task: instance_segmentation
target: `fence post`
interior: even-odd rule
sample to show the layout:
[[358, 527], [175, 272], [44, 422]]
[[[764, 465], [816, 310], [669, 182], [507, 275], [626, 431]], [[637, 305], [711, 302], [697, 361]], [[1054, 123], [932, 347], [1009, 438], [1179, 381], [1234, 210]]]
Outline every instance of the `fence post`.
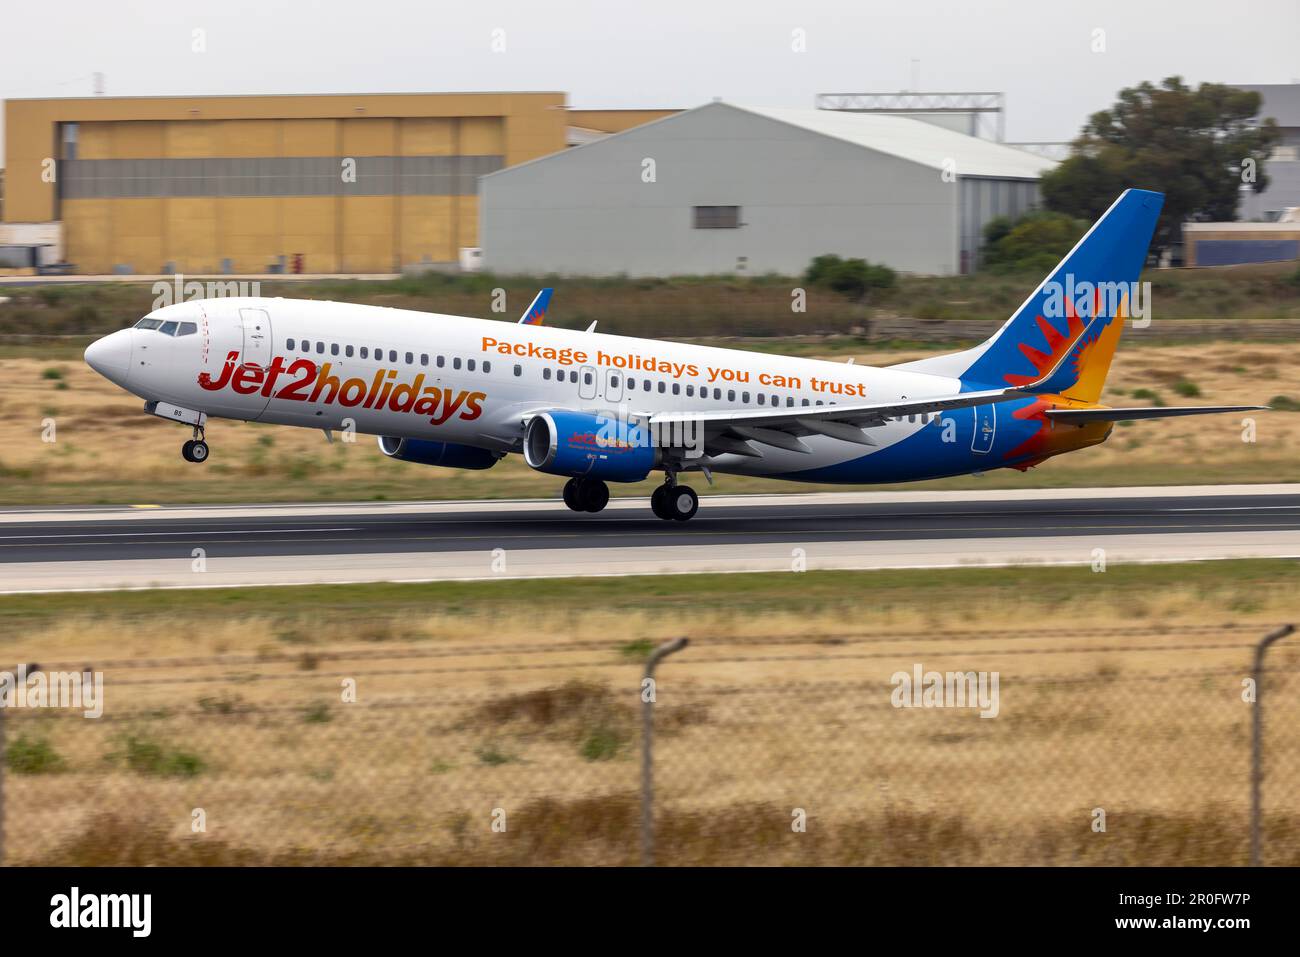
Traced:
[[0, 867], [5, 865], [5, 783], [7, 767], [5, 719], [7, 708], [4, 700], [0, 699]]
[[1280, 627], [1265, 637], [1256, 645], [1252, 675], [1255, 695], [1252, 726], [1252, 770], [1251, 783], [1250, 866], [1260, 866], [1261, 793], [1262, 789], [1262, 705], [1263, 701], [1262, 680], [1265, 653], [1273, 643], [1293, 633], [1294, 625], [1288, 624]]
[[659, 662], [669, 655], [687, 646], [689, 639], [684, 637], [659, 645], [650, 655], [647, 660], [641, 688], [643, 720], [641, 778], [641, 865], [651, 868], [654, 864], [653, 760], [653, 713], [656, 694], [653, 683], [654, 671]]

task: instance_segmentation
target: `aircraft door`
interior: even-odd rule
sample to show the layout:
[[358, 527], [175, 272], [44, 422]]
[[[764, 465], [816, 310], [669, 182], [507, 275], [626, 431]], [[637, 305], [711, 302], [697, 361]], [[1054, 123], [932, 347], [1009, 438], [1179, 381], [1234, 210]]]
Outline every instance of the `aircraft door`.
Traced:
[[604, 390], [603, 394], [606, 402], [615, 406], [623, 400], [626, 386], [624, 373], [618, 369], [607, 369], [604, 375]]
[[264, 309], [240, 308], [240, 313], [243, 336], [243, 348], [240, 359], [244, 365], [257, 367], [265, 369], [271, 363], [272, 343], [272, 335], [269, 315]]
[[595, 400], [597, 393], [597, 372], [593, 366], [583, 366], [578, 369], [579, 381], [579, 398], [586, 401]]
[[[243, 349], [241, 355], [241, 366], [266, 370], [272, 362], [273, 341], [269, 315], [264, 309], [248, 308], [240, 308]], [[263, 397], [259, 391], [243, 400], [252, 403], [256, 412], [253, 418], [260, 416], [266, 409], [270, 402], [270, 396]]]

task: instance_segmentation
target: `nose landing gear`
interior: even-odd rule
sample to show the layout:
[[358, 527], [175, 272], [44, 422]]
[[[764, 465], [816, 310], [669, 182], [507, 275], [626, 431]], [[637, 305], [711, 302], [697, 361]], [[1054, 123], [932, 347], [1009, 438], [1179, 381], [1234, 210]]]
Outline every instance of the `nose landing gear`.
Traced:
[[609, 489], [605, 482], [597, 479], [579, 478], [570, 478], [564, 487], [563, 496], [565, 504], [573, 511], [596, 513], [604, 509], [609, 499]]
[[181, 454], [185, 461], [200, 464], [208, 460], [210, 449], [204, 438], [204, 433], [202, 427], [194, 427], [194, 438], [184, 443], [182, 447]]

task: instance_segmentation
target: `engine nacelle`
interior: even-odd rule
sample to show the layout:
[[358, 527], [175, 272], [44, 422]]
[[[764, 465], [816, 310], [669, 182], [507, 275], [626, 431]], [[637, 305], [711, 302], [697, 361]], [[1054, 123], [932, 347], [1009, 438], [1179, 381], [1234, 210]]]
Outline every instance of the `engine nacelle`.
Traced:
[[452, 468], [480, 470], [492, 467], [503, 457], [503, 453], [466, 445], [436, 441], [380, 436], [378, 440], [379, 448], [384, 455], [398, 460]]
[[524, 438], [524, 457], [528, 465], [536, 470], [553, 474], [621, 482], [635, 482], [644, 479], [660, 460], [660, 450], [652, 443], [648, 429], [616, 416], [560, 410], [537, 414], [529, 421]]

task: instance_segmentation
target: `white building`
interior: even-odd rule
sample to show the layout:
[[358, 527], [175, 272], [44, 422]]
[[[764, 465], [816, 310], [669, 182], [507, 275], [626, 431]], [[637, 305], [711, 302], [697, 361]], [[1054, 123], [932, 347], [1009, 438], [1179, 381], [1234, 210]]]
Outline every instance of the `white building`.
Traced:
[[485, 268], [497, 273], [656, 276], [729, 273], [798, 275], [820, 253], [862, 258], [913, 273], [948, 274], [970, 270], [977, 262], [984, 224], [997, 215], [1017, 216], [1038, 202], [1038, 176], [1057, 165], [1049, 159], [907, 117], [817, 110], [744, 108], [716, 102], [482, 177], [480, 181], [480, 233]]

